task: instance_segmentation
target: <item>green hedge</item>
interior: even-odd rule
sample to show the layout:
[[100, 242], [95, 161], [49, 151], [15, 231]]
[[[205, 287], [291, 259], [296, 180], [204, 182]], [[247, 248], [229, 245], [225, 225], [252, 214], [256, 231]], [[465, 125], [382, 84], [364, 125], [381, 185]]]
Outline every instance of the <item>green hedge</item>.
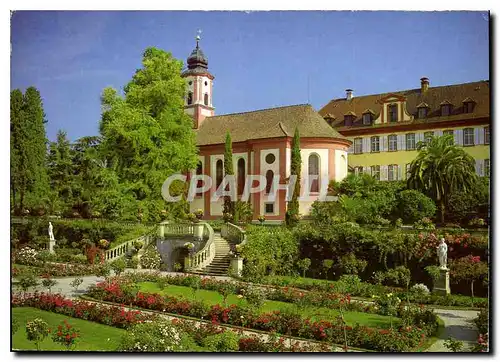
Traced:
[[61, 248], [72, 248], [81, 249], [85, 246], [82, 240], [86, 239], [96, 244], [101, 238], [110, 241], [112, 247], [128, 240], [136, 238], [147, 233], [153, 227], [140, 224], [125, 224], [104, 220], [88, 220], [82, 219], [66, 220], [55, 220], [44, 218], [28, 218], [21, 223], [13, 222], [11, 225], [11, 241], [14, 247], [27, 244], [34, 247], [42, 248], [46, 246], [48, 241], [48, 226], [49, 220], [53, 225], [53, 230], [56, 241], [56, 245]]

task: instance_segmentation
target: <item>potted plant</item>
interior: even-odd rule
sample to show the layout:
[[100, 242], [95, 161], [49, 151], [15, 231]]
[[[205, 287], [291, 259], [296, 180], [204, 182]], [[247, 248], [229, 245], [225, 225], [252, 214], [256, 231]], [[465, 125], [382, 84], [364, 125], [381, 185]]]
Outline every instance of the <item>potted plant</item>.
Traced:
[[261, 225], [265, 222], [266, 219], [264, 215], [259, 215], [258, 217], [258, 221], [259, 221]]
[[230, 213], [224, 213], [223, 216], [224, 223], [225, 222], [227, 223], [233, 220], [233, 215]]
[[201, 220], [204, 214], [203, 210], [201, 209], [197, 209], [194, 213], [195, 217], [199, 220]]
[[110, 242], [108, 240], [104, 239], [100, 239], [98, 242], [99, 247], [103, 249], [107, 249], [110, 245]]
[[194, 244], [192, 242], [188, 242], [184, 244], [184, 247], [188, 250], [189, 254], [193, 254], [194, 250]]
[[187, 215], [187, 219], [192, 222], [194, 223], [198, 223], [199, 221], [199, 220], [194, 213], [190, 213], [188, 214]]

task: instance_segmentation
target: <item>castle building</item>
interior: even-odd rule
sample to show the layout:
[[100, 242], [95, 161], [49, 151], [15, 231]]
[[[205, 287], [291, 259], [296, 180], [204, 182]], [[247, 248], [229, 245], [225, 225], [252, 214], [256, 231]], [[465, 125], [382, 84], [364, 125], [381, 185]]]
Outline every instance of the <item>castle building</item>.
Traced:
[[368, 173], [380, 180], [406, 180], [411, 160], [417, 156], [416, 144], [420, 141], [424, 141], [432, 136], [453, 135], [455, 143], [463, 147], [476, 160], [476, 173], [481, 176], [490, 176], [490, 98], [489, 81], [482, 81], [453, 85], [431, 87], [429, 78], [421, 78], [420, 87], [415, 89], [355, 97], [351, 89], [346, 89], [346, 98], [334, 99], [324, 106], [319, 112], [332, 127], [353, 142], [349, 150], [349, 168], [356, 173]]
[[[326, 180], [341, 180], [347, 175], [348, 165], [347, 151], [352, 142], [333, 128], [308, 104], [296, 105], [223, 115], [216, 115], [212, 102], [214, 76], [208, 71], [208, 60], [199, 46], [199, 35], [196, 46], [187, 60], [187, 69], [181, 74], [186, 80], [188, 88], [185, 103], [185, 111], [192, 116], [199, 153], [199, 161], [197, 169], [191, 172], [195, 174], [211, 176], [213, 183], [210, 190], [198, 195], [190, 205], [191, 212], [198, 209], [204, 210], [204, 219], [208, 220], [221, 218], [223, 213], [223, 201], [211, 202], [211, 197], [222, 181], [224, 174], [224, 153], [226, 132], [230, 133], [232, 139], [233, 155], [233, 166], [238, 194], [242, 195], [247, 175], [263, 175], [267, 181], [264, 191], [250, 195], [250, 202], [253, 209], [253, 219], [257, 220], [260, 215], [264, 215], [267, 220], [284, 221], [287, 205], [285, 198], [286, 190], [279, 190], [274, 202], [269, 197], [274, 176], [279, 176], [279, 185], [286, 185], [290, 174], [292, 138], [297, 127], [300, 134], [302, 168], [301, 177], [310, 187], [310, 197], [299, 202], [300, 214], [307, 215], [313, 202], [319, 197], [320, 185]], [[311, 176], [317, 177], [316, 181], [306, 182]]]

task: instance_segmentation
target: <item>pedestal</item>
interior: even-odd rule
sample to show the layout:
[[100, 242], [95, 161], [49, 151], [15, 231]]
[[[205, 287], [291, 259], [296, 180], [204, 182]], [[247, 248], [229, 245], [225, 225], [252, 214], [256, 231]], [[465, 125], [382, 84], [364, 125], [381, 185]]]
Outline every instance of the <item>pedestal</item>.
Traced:
[[49, 240], [49, 251], [52, 255], [54, 252], [55, 241], [54, 239], [50, 239], [52, 240]]
[[449, 269], [445, 268], [447, 269], [440, 269], [440, 273], [438, 279], [435, 281], [434, 286], [433, 292], [434, 292], [441, 295], [448, 295], [452, 292], [450, 291], [449, 274]]
[[204, 224], [196, 223], [198, 224], [194, 224], [194, 235], [197, 240], [202, 240], [203, 238]]
[[239, 257], [232, 257], [230, 261], [230, 269], [231, 273], [240, 277], [241, 277], [241, 275], [243, 267], [243, 258]]

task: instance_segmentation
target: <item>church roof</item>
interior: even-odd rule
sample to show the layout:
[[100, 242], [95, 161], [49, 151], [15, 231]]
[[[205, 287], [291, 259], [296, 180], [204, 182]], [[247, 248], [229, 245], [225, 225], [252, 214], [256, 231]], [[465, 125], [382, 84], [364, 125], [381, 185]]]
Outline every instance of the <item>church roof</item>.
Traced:
[[335, 130], [308, 104], [302, 104], [247, 112], [208, 117], [204, 119], [197, 131], [197, 145], [201, 146], [205, 145], [222, 144], [225, 142], [226, 132], [229, 131], [233, 142], [280, 137], [293, 137], [295, 128], [298, 127], [301, 138], [305, 137], [326, 138], [332, 138], [348, 140]]

